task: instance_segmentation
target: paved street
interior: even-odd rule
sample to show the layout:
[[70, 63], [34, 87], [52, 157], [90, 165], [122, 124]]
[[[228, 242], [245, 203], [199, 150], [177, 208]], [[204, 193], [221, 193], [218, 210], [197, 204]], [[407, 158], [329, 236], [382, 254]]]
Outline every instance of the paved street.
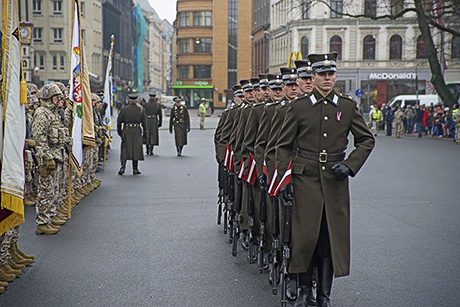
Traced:
[[[129, 161], [125, 176], [118, 176], [119, 139], [116, 133], [105, 171], [96, 175], [102, 180], [102, 185], [81, 201], [72, 214], [72, 218], [56, 236], [39, 236], [34, 234], [34, 208], [26, 208], [26, 222], [20, 226], [19, 246], [24, 252], [35, 255], [36, 259], [0, 296], [0, 306], [254, 306], [279, 306], [279, 296], [273, 296], [265, 274], [259, 275], [256, 266], [247, 264], [245, 252], [240, 251], [237, 259], [231, 256], [230, 246], [216, 222], [217, 170], [214, 155], [213, 136], [218, 117], [206, 118], [207, 131], [200, 131], [196, 110], [191, 110], [192, 128], [182, 157], [176, 157], [173, 138], [165, 128], [170, 118], [165, 118], [160, 135], [160, 146], [154, 149], [155, 155], [138, 164], [142, 175], [133, 177]], [[357, 177], [351, 180], [352, 228], [352, 263], [350, 276], [333, 280], [332, 306], [386, 307], [391, 306], [458, 306], [460, 299], [460, 162], [460, 147], [451, 141], [427, 138], [406, 137], [398, 139], [381, 135], [377, 137], [375, 150]]]

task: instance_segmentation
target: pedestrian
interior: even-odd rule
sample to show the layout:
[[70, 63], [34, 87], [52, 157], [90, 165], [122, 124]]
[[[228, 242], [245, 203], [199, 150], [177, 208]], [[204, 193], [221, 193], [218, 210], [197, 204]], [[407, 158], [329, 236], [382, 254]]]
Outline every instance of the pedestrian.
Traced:
[[392, 127], [394, 116], [393, 112], [390, 106], [386, 106], [386, 113], [385, 117], [387, 132], [387, 136], [391, 136], [392, 134]]
[[377, 136], [377, 134], [380, 124], [383, 119], [383, 115], [379, 106], [375, 105], [375, 108], [371, 111], [369, 116], [370, 116], [372, 124], [372, 132], [374, 136]]
[[[328, 54], [312, 54], [307, 56], [312, 64], [315, 87], [309, 96], [292, 101], [286, 113], [276, 146], [276, 164], [280, 181], [290, 165], [292, 165], [292, 183], [293, 189], [291, 251], [289, 266], [289, 273], [298, 275], [300, 289], [295, 306], [307, 306], [312, 286], [312, 265], [316, 257], [318, 267], [317, 306], [330, 306], [330, 299], [333, 277], [347, 276], [350, 272], [350, 212], [348, 176], [354, 177], [363, 165], [373, 149], [375, 141], [364, 119], [360, 114], [355, 101], [349, 96], [338, 93], [334, 88], [337, 79], [336, 66], [337, 52]], [[345, 160], [345, 154], [350, 131], [354, 137], [354, 147]], [[289, 200], [287, 188], [281, 192], [282, 199]], [[292, 158], [293, 146], [297, 147], [296, 155]]]
[[419, 105], [415, 105], [415, 113], [414, 122], [416, 129], [419, 138], [421, 138], [423, 133], [423, 123], [424, 111]]
[[154, 147], [159, 145], [159, 129], [162, 125], [162, 111], [161, 104], [157, 102], [156, 93], [149, 93], [149, 100], [144, 106], [145, 111], [147, 120], [147, 137], [145, 141], [146, 149], [146, 155], [153, 155], [153, 151]]
[[124, 174], [127, 160], [132, 160], [133, 175], [137, 175], [141, 174], [138, 168], [138, 160], [144, 160], [143, 149], [143, 138], [146, 138], [147, 134], [147, 129], [146, 118], [144, 109], [138, 105], [138, 94], [128, 94], [129, 104], [121, 109], [117, 121], [117, 132], [122, 139], [121, 146], [121, 152], [120, 157], [121, 165], [118, 174], [123, 175]]
[[416, 112], [411, 104], [407, 105], [406, 110], [404, 111], [406, 118], [407, 123], [406, 132], [410, 134], [413, 132], [414, 120], [415, 114], [416, 116]]
[[200, 125], [200, 130], [205, 130], [204, 123], [206, 112], [206, 102], [205, 98], [202, 98], [199, 107]]
[[398, 107], [394, 114], [396, 136], [396, 138], [401, 138], [401, 135], [404, 130], [404, 121], [405, 117], [404, 112], [403, 112], [401, 107]]
[[190, 120], [189, 113], [186, 107], [182, 105], [183, 99], [180, 97], [175, 97], [173, 100], [175, 103], [171, 111], [169, 126], [169, 131], [172, 135], [174, 129], [175, 143], [177, 152], [177, 156], [181, 156], [183, 148], [187, 143], [187, 134], [190, 130]]
[[[452, 118], [455, 124], [455, 138], [454, 140], [455, 144], [460, 144], [460, 111], [459, 113], [458, 111], [454, 113], [453, 118]], [[458, 106], [457, 107], [458, 109]]]

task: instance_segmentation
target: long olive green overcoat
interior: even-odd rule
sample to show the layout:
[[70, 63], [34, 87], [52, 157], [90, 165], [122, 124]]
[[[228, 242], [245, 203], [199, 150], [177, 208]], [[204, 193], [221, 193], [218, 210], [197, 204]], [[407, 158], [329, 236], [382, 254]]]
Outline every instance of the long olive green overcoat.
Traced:
[[171, 111], [169, 129], [172, 134], [173, 129], [174, 127], [175, 143], [176, 146], [182, 146], [187, 145], [187, 134], [190, 128], [190, 119], [188, 111], [186, 107], [182, 105], [178, 106], [174, 105]]
[[122, 137], [120, 160], [144, 160], [143, 149], [143, 134], [146, 134], [146, 118], [144, 109], [135, 103], [130, 103], [129, 105], [125, 106], [121, 109], [117, 119], [117, 133]]
[[145, 102], [144, 107], [146, 115], [147, 127], [147, 134], [146, 145], [159, 145], [159, 129], [162, 125], [162, 110], [161, 105], [153, 99], [151, 99], [146, 104]]
[[[294, 188], [294, 194], [291, 249], [292, 253], [289, 271], [293, 273], [305, 272], [314, 252], [319, 236], [322, 215], [324, 209], [327, 222], [334, 273], [336, 277], [349, 275], [350, 267], [350, 207], [348, 179], [339, 180], [330, 169], [336, 162], [305, 159], [297, 155], [292, 162], [292, 181]], [[351, 169], [352, 176], [356, 175], [370, 154], [374, 146], [374, 139], [352, 98], [338, 93], [334, 90], [324, 99], [315, 88], [310, 95], [292, 102], [286, 114], [276, 147], [275, 159], [280, 179], [289, 164], [291, 152], [295, 143], [300, 150], [316, 153], [326, 153], [330, 154], [345, 152], [348, 144], [348, 136], [351, 131], [354, 138], [354, 148], [342, 162]]]

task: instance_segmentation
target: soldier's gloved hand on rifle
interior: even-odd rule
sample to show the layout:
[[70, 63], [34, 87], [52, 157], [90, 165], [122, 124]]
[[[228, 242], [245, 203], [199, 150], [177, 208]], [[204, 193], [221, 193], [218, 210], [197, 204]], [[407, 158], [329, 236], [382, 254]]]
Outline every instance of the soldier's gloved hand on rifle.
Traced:
[[169, 129], [170, 134], [172, 134], [172, 129]]
[[350, 174], [351, 176], [351, 171], [347, 166], [342, 163], [338, 163], [334, 165], [331, 168], [333, 172], [338, 178], [338, 179], [342, 180], [346, 179]]
[[32, 139], [26, 139], [26, 142], [27, 146], [32, 147], [30, 148], [35, 148], [36, 144], [34, 140]]
[[287, 185], [283, 186], [280, 190], [280, 194], [284, 201], [287, 202], [292, 202], [292, 201], [294, 197], [294, 189], [292, 183], [288, 183]]
[[262, 174], [258, 176], [258, 180], [261, 186], [266, 187], [267, 185], [267, 179], [265, 174]]
[[187, 130], [187, 133], [190, 132], [190, 128], [188, 126]]
[[54, 160], [48, 160], [46, 163], [46, 168], [49, 170], [54, 170], [56, 169], [56, 165]]

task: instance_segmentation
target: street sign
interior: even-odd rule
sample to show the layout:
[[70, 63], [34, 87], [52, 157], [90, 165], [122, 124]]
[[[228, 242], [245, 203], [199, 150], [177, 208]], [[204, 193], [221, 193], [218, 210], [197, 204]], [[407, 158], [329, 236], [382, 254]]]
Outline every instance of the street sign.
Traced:
[[362, 98], [364, 95], [364, 90], [362, 89], [358, 89], [355, 91], [355, 95], [360, 98]]

